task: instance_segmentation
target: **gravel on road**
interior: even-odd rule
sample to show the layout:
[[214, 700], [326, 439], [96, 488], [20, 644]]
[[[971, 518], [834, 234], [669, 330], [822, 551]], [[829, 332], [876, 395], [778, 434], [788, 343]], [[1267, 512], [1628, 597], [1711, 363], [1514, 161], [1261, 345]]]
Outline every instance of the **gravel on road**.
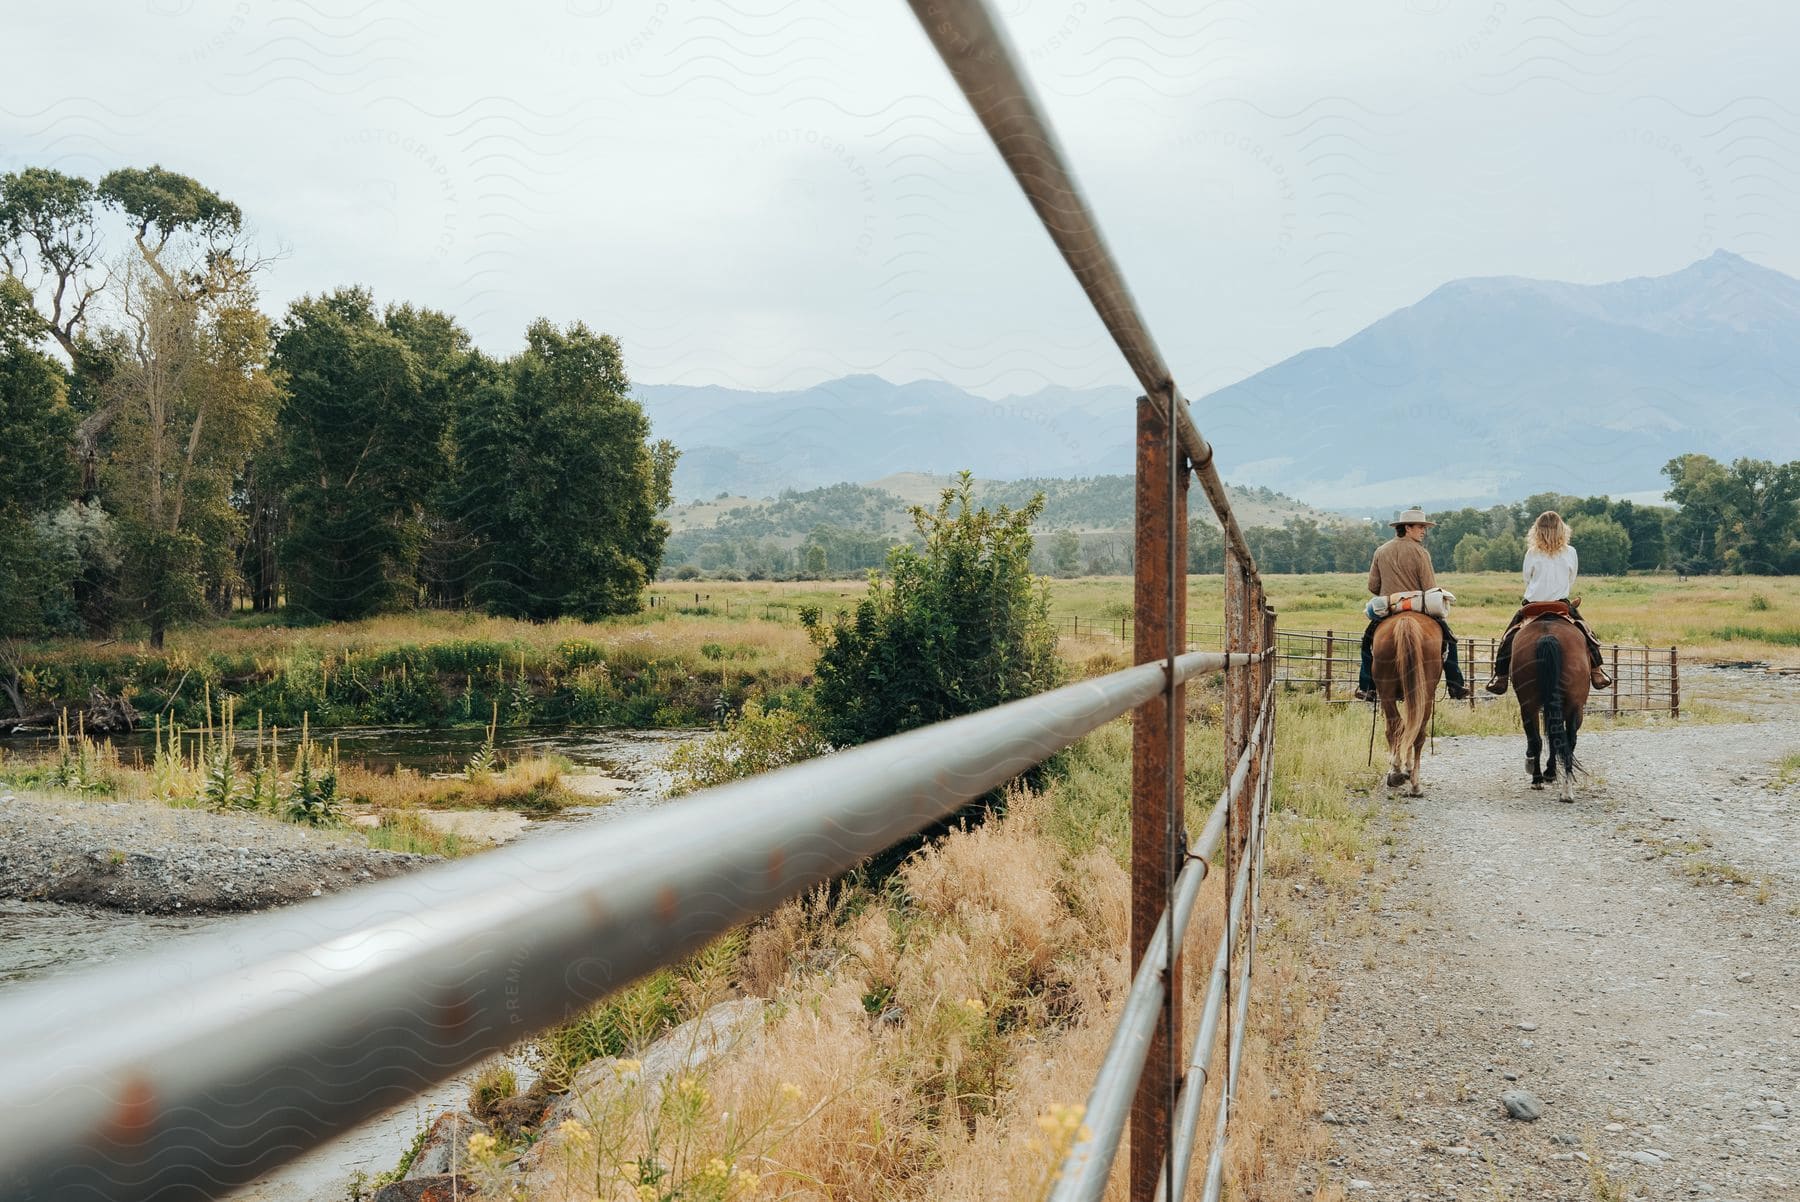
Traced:
[[1590, 722], [1577, 749], [1590, 774], [1579, 778], [1573, 805], [1528, 787], [1521, 737], [1441, 739], [1425, 766], [1424, 798], [1391, 797], [1380, 862], [1357, 914], [1317, 950], [1337, 980], [1337, 993], [1317, 1046], [1320, 1104], [1335, 1152], [1322, 1175], [1361, 1199], [1696, 1199], [1767, 1202], [1800, 1197], [1800, 910], [1800, 785], [1781, 778], [1775, 764], [1800, 746], [1800, 681], [1759, 680], [1761, 722], [1618, 731]]

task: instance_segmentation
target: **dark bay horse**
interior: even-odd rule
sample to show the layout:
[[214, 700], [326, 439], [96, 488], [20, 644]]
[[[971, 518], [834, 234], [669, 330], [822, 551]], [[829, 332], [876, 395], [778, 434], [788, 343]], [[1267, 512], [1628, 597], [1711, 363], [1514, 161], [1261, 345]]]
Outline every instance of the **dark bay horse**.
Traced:
[[[1556, 781], [1560, 778], [1559, 800], [1573, 802], [1572, 777], [1580, 767], [1574, 751], [1590, 686], [1590, 658], [1585, 636], [1574, 624], [1553, 615], [1527, 621], [1514, 635], [1511, 681], [1519, 701], [1522, 723], [1527, 739], [1527, 761], [1533, 788], [1542, 790], [1545, 781]], [[1540, 769], [1540, 756], [1547, 741], [1549, 754], [1547, 766]], [[1541, 712], [1543, 729], [1541, 737], [1538, 725]]]
[[1390, 787], [1408, 783], [1407, 796], [1422, 796], [1419, 768], [1421, 751], [1429, 730], [1435, 697], [1442, 673], [1443, 647], [1441, 629], [1435, 619], [1418, 612], [1403, 612], [1384, 621], [1377, 627], [1372, 647], [1372, 672], [1385, 721], [1390, 760], [1386, 781]]

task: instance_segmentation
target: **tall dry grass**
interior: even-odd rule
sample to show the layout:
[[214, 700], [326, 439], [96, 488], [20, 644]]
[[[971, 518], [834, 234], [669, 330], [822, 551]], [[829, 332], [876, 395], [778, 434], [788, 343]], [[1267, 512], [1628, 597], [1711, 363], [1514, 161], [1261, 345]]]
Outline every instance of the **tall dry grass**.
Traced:
[[[732, 990], [772, 999], [762, 1029], [748, 1046], [694, 1074], [696, 1094], [614, 1095], [621, 1112], [593, 1116], [589, 1129], [547, 1133], [530, 1196], [573, 1199], [654, 1197], [634, 1175], [645, 1163], [687, 1167], [653, 1187], [718, 1198], [989, 1200], [1041, 1197], [1081, 1125], [1080, 1109], [1102, 1057], [1127, 985], [1129, 722], [1098, 731], [1065, 757], [1043, 792], [1014, 791], [1001, 817], [953, 833], [911, 857], [883, 887], [853, 887], [792, 902], [746, 933]], [[1361, 877], [1362, 831], [1375, 806], [1364, 793], [1357, 729], [1341, 712], [1305, 703], [1284, 708], [1258, 962], [1228, 1168], [1235, 1197], [1314, 1198], [1320, 1152], [1310, 1048], [1330, 992], [1309, 966], [1306, 949], [1321, 917], [1296, 897], [1352, 891]], [[1225, 905], [1223, 872], [1208, 880], [1184, 949], [1187, 1021], [1196, 1023]], [[1189, 723], [1192, 797], [1217, 795], [1221, 738], [1201, 689]], [[1122, 1199], [1123, 1152], [1107, 1196]]]

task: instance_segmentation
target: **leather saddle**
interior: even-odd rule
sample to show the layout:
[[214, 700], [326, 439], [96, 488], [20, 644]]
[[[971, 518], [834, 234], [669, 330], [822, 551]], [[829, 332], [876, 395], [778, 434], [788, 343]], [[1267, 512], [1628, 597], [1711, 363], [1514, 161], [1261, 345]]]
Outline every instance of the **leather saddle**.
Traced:
[[1525, 604], [1520, 618], [1521, 624], [1535, 621], [1545, 618], [1555, 617], [1573, 623], [1574, 619], [1570, 611], [1569, 605], [1561, 601], [1548, 601]]

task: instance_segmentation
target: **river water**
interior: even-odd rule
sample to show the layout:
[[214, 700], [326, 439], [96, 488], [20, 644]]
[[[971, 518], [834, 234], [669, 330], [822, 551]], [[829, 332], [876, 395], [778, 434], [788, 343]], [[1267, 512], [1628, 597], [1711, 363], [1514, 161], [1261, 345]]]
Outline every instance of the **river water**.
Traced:
[[[154, 947], [165, 951], [183, 939], [245, 917], [241, 915], [139, 915], [75, 905], [0, 899], [0, 991], [14, 990], [29, 981], [100, 965]], [[618, 798], [594, 805], [570, 807], [554, 818], [528, 823], [520, 839], [552, 838], [571, 823], [610, 822], [665, 802], [670, 782], [664, 764], [676, 746], [707, 734], [701, 731], [534, 728], [497, 732], [500, 753], [558, 754], [568, 759], [579, 772], [601, 774], [632, 783]], [[419, 1130], [444, 1110], [464, 1108], [477, 1067], [298, 1159], [233, 1196], [239, 1202], [342, 1202], [352, 1175], [359, 1172], [370, 1178], [393, 1167]], [[457, 772], [483, 739], [483, 731], [361, 728], [320, 733], [319, 738], [337, 737], [343, 759], [375, 766], [411, 768], [425, 772]], [[120, 755], [128, 760], [137, 746], [133, 735], [119, 740]], [[530, 1070], [515, 1057], [509, 1060], [523, 1084]], [[10, 749], [31, 743], [28, 736], [4, 740]]]

